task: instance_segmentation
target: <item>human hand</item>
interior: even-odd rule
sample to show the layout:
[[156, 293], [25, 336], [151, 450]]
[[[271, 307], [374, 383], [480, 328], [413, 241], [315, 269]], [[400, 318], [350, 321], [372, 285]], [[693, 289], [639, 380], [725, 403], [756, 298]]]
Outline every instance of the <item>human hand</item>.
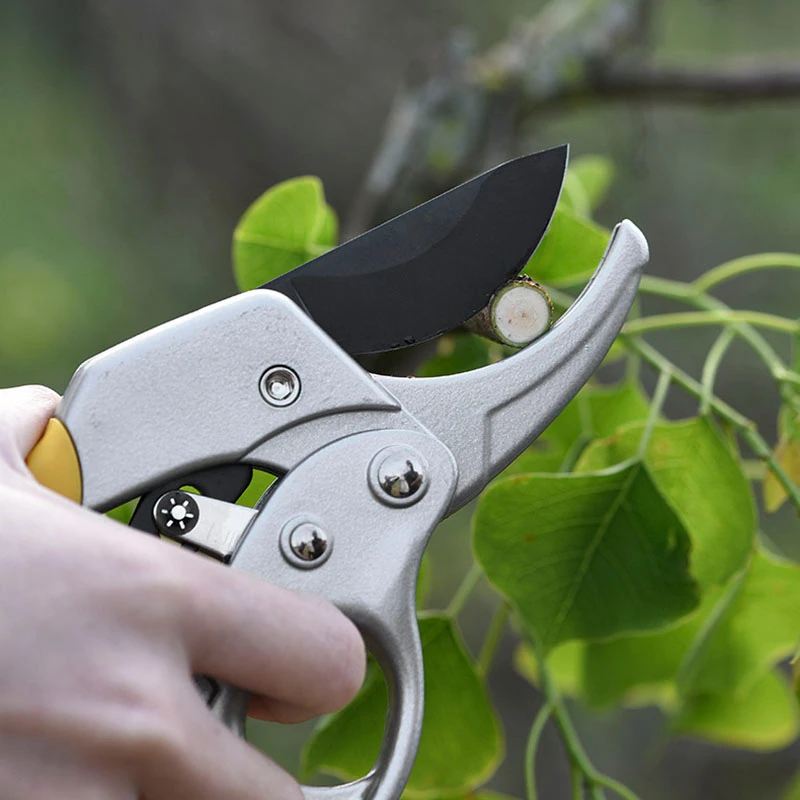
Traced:
[[193, 684], [192, 674], [208, 674], [255, 693], [251, 714], [291, 723], [337, 709], [353, 698], [363, 679], [366, 655], [360, 636], [350, 621], [324, 600], [286, 591], [125, 527], [48, 491], [33, 480], [24, 459], [41, 435], [59, 397], [41, 386], [0, 390], [0, 796], [5, 800], [251, 800], [301, 798], [296, 781], [213, 718]]

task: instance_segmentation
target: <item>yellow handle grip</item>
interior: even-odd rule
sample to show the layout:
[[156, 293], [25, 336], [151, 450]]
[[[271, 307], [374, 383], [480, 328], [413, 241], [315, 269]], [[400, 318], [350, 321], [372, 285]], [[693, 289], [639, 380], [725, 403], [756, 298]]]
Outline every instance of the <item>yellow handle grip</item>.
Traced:
[[27, 457], [26, 463], [37, 481], [46, 487], [80, 504], [82, 497], [82, 484], [80, 463], [71, 437], [65, 426], [58, 419], [50, 418], [44, 433]]

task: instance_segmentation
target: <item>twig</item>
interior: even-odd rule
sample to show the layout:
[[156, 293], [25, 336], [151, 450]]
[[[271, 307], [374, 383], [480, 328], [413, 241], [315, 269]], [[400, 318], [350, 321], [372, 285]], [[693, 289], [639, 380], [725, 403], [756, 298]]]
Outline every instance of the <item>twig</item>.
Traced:
[[371, 226], [377, 206], [398, 180], [398, 176], [409, 157], [409, 152], [422, 112], [421, 103], [404, 88], [396, 94], [386, 122], [382, 146], [377, 153], [357, 194], [343, 227], [343, 240], [348, 240]]
[[[732, 309], [720, 300], [704, 293], [698, 289], [698, 282], [691, 284], [646, 275], [640, 282], [640, 292], [684, 302], [697, 308], [709, 311], [730, 312]], [[738, 323], [733, 326], [736, 333], [751, 346], [768, 368], [773, 378], [781, 385], [797, 383], [800, 376], [790, 370], [767, 341], [751, 325], [744, 323]], [[551, 296], [554, 302], [561, 302], [555, 298], [551, 290]]]
[[788, 253], [764, 253], [738, 258], [722, 264], [705, 273], [692, 284], [698, 292], [705, 293], [715, 286], [734, 277], [754, 271], [779, 268], [800, 269], [800, 255]]
[[717, 66], [671, 67], [666, 66], [631, 69], [619, 66], [587, 75], [584, 82], [565, 86], [538, 108], [613, 100], [711, 105], [716, 104], [734, 104], [800, 98], [800, 63], [784, 64], [734, 64]]
[[472, 592], [478, 584], [483, 574], [481, 567], [477, 563], [473, 563], [469, 571], [456, 591], [446, 610], [446, 614], [452, 617], [456, 617], [463, 609]]
[[[628, 350], [661, 372], [670, 371], [673, 380], [700, 401], [706, 398], [709, 406], [720, 418], [737, 429], [756, 455], [762, 460], [785, 490], [795, 507], [800, 511], [800, 489], [782, 467], [765, 441], [758, 432], [756, 424], [715, 395], [708, 395], [702, 384], [686, 373], [640, 337], [623, 332], [618, 338]], [[692, 285], [663, 279], [645, 277], [640, 284], [640, 291], [693, 303], [708, 308], [731, 310], [720, 301], [705, 295], [700, 295]], [[765, 340], [745, 324], [740, 323], [733, 326], [734, 330], [751, 344], [770, 368], [780, 383], [794, 382], [796, 374], [787, 369]], [[547, 289], [555, 305], [567, 309], [575, 299], [562, 291]]]
[[641, 460], [645, 458], [653, 432], [660, 416], [672, 379], [672, 371], [668, 369], [661, 371], [651, 404], [647, 420], [638, 447], [637, 458]]
[[709, 413], [711, 406], [711, 399], [714, 393], [714, 387], [718, 370], [724, 356], [736, 336], [735, 328], [729, 327], [722, 331], [710, 349], [704, 363], [701, 378], [702, 392], [700, 414], [705, 415]]
[[[348, 237], [425, 197], [442, 191], [512, 153], [518, 131], [530, 118], [584, 104], [622, 100], [633, 103], [661, 102], [716, 105], [800, 97], [800, 62], [774, 63], [730, 63], [684, 66], [642, 64], [642, 46], [652, 25], [654, 0], [553, 0], [535, 17], [514, 27], [505, 40], [476, 56], [463, 36], [451, 37], [442, 69], [421, 83], [398, 94], [388, 119], [382, 143], [344, 228]], [[440, 141], [448, 141], [446, 164], [442, 162]]]
[[552, 707], [549, 702], [544, 704], [536, 716], [533, 723], [527, 740], [525, 752], [525, 779], [527, 800], [537, 800], [537, 794], [535, 772], [536, 756], [540, 739], [552, 712]]
[[597, 770], [591, 762], [579, 739], [553, 679], [543, 651], [535, 638], [531, 635], [529, 642], [537, 663], [537, 668], [542, 688], [552, 713], [552, 717], [561, 735], [573, 775], [573, 787], [575, 787], [577, 774], [582, 776], [584, 786], [589, 789], [592, 798], [603, 797], [602, 787], [610, 788], [625, 800], [640, 800], [635, 793]]
[[[719, 417], [735, 427], [756, 455], [763, 460], [787, 493], [795, 507], [800, 510], [800, 488], [796, 485], [778, 462], [769, 446], [758, 432], [755, 423], [715, 396], [710, 398], [710, 406]], [[659, 370], [672, 369], [673, 380], [698, 399], [703, 398], [703, 386], [639, 337], [622, 335], [621, 339], [629, 349], [637, 353], [647, 362]]]
[[479, 674], [485, 679], [489, 672], [498, 648], [504, 630], [509, 617], [510, 611], [508, 604], [504, 602], [497, 609], [492, 619], [487, 632], [478, 657], [477, 664]]
[[764, 312], [732, 310], [718, 310], [703, 312], [690, 312], [663, 314], [645, 317], [628, 322], [623, 329], [625, 333], [636, 335], [650, 331], [713, 325], [733, 325], [739, 323], [745, 323], [794, 335], [800, 332], [800, 322]]

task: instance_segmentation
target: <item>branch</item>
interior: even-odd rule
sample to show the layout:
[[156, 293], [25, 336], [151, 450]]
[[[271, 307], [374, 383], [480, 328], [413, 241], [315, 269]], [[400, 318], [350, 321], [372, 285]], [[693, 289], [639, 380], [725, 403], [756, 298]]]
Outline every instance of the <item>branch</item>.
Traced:
[[800, 62], [786, 65], [770, 64], [731, 65], [683, 68], [675, 67], [650, 67], [633, 69], [625, 67], [613, 67], [589, 76], [583, 85], [566, 85], [560, 93], [549, 100], [548, 104], [554, 105], [580, 101], [602, 101], [621, 99], [642, 102], [668, 102], [694, 104], [732, 104], [800, 98]]
[[470, 38], [458, 33], [451, 37], [441, 70], [415, 87], [406, 87], [397, 97], [380, 146], [358, 198], [344, 227], [348, 237], [450, 187], [514, 153], [521, 125], [531, 118], [585, 104], [620, 100], [639, 103], [665, 102], [710, 105], [733, 105], [748, 102], [800, 98], [800, 61], [781, 63], [722, 64], [687, 66], [654, 65], [646, 63], [646, 45], [652, 31], [656, 0], [553, 0], [535, 17], [514, 25], [506, 39], [480, 54], [473, 53]]

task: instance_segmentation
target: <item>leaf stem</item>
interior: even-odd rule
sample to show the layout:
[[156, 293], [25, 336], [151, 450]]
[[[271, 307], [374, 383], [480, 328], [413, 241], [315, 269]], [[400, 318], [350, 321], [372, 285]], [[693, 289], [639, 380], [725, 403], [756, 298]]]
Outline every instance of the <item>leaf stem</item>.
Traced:
[[527, 740], [525, 752], [525, 783], [527, 800], [537, 800], [537, 794], [535, 772], [537, 751], [541, 736], [552, 713], [552, 705], [547, 701], [536, 715]]
[[[727, 311], [731, 310], [726, 304], [716, 298], [698, 292], [696, 285], [649, 276], [644, 276], [640, 283], [640, 292], [683, 302], [706, 311]], [[734, 326], [736, 332], [757, 354], [769, 369], [772, 376], [782, 387], [787, 383], [799, 383], [800, 375], [788, 369], [772, 347], [759, 332], [746, 323], [739, 323]]]
[[[638, 383], [641, 370], [641, 359], [635, 354], [629, 353], [625, 367], [625, 380], [635, 383]], [[630, 310], [629, 319], [636, 319], [641, 318], [642, 314], [641, 301], [638, 293]]]
[[[795, 507], [800, 509], [800, 489], [781, 467], [768, 445], [758, 432], [753, 422], [716, 396], [711, 396], [709, 405], [718, 416], [739, 430], [743, 438], [759, 458], [763, 460], [786, 491]], [[625, 345], [641, 356], [643, 360], [660, 370], [671, 369], [673, 380], [698, 399], [703, 398], [703, 386], [678, 367], [645, 341], [637, 337], [622, 336]]]
[[[781, 484], [796, 508], [800, 511], [800, 490], [777, 461], [753, 422], [712, 393], [707, 404], [719, 417], [740, 431], [744, 439]], [[721, 301], [702, 293], [701, 289], [708, 284], [700, 279], [692, 284], [644, 275], [640, 282], [640, 292], [684, 302], [709, 311], [737, 314]], [[703, 386], [640, 337], [630, 335], [630, 328], [626, 326], [619, 338], [629, 350], [660, 371], [670, 370], [674, 381], [702, 402], [704, 395]], [[773, 377], [780, 385], [784, 399], [788, 394], [786, 384], [800, 384], [800, 374], [788, 369], [766, 340], [746, 322], [736, 321], [732, 329], [751, 346], [770, 370]], [[548, 289], [551, 298], [557, 306], [569, 307], [574, 299], [567, 293]], [[734, 269], [725, 264], [726, 275], [746, 271], [741, 265], [744, 260], [737, 260], [740, 266]], [[757, 257], [751, 257], [749, 264], [759, 264]], [[645, 320], [631, 321], [627, 326], [640, 324]], [[750, 266], [746, 269], [763, 268]]]
[[606, 775], [602, 774], [598, 774], [595, 779], [597, 784], [613, 792], [624, 800], [638, 800], [637, 795], [621, 783]]
[[713, 287], [729, 279], [752, 271], [775, 268], [787, 268], [800, 269], [800, 255], [785, 253], [763, 253], [735, 259], [720, 265], [704, 274], [693, 283], [695, 290], [701, 293], [705, 293]]
[[745, 323], [794, 335], [800, 332], [800, 325], [797, 321], [769, 313], [745, 310], [720, 309], [696, 312], [682, 312], [654, 315], [629, 321], [623, 328], [625, 333], [634, 335], [657, 330], [713, 325], [729, 325]]
[[460, 614], [474, 589], [475, 589], [481, 578], [483, 573], [481, 568], [477, 563], [473, 563], [467, 574], [462, 581], [446, 609], [445, 613], [449, 616], [455, 618]]
[[666, 369], [661, 371], [650, 407], [647, 421], [639, 443], [637, 455], [639, 460], [644, 460], [652, 435], [654, 428], [657, 423], [672, 380], [672, 373], [671, 369]]
[[700, 414], [705, 415], [709, 414], [714, 387], [720, 364], [736, 335], [734, 328], [726, 328], [718, 337], [710, 349], [703, 365], [701, 381], [702, 391]]
[[504, 631], [510, 612], [510, 608], [508, 604], [503, 602], [496, 611], [490, 623], [479, 654], [477, 664], [477, 668], [479, 673], [482, 678], [486, 679], [490, 670]]
[[572, 800], [584, 800], [584, 780], [582, 772], [574, 766], [571, 767], [571, 780]]
[[[577, 773], [581, 774], [583, 786], [588, 789], [592, 798], [603, 798], [602, 786], [606, 786], [620, 793], [616, 787], [622, 785], [598, 772], [589, 759], [578, 737], [573, 724], [550, 672], [544, 653], [534, 635], [529, 640], [536, 661], [542, 689], [544, 693], [554, 721], [560, 733], [572, 771], [574, 790], [575, 784], [575, 777]], [[625, 800], [639, 800], [635, 793], [623, 786], [625, 794], [619, 794]]]
[[553, 718], [560, 732], [571, 765], [579, 769], [584, 776], [591, 775], [594, 770], [576, 734], [551, 674], [543, 652], [535, 637], [531, 637], [530, 642], [536, 661], [543, 691], [548, 702], [552, 707]]

